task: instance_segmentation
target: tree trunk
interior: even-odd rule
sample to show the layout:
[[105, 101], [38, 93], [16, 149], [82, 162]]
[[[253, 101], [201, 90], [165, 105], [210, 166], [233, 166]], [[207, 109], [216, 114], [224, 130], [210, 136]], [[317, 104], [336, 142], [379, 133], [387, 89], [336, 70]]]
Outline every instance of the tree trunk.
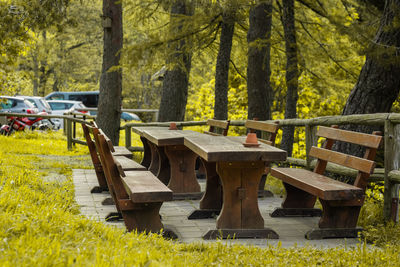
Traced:
[[121, 1], [117, 0], [103, 0], [103, 16], [104, 38], [103, 57], [102, 72], [100, 80], [100, 90], [98, 108], [98, 112], [96, 121], [100, 127], [111, 140], [114, 145], [118, 145], [119, 141], [119, 133], [121, 110], [122, 74], [121, 70], [108, 71], [111, 67], [115, 67], [119, 65], [120, 57], [119, 53], [122, 48], [123, 40], [122, 13], [122, 8]]
[[270, 0], [259, 4], [251, 8], [249, 16], [250, 25], [247, 36], [248, 46], [247, 88], [248, 96], [248, 119], [258, 118], [260, 120], [267, 120], [271, 119], [272, 89], [270, 83], [270, 77], [271, 73], [270, 64], [270, 54], [271, 44], [270, 44], [272, 20], [272, 4]]
[[[296, 107], [298, 98], [298, 69], [297, 48], [295, 27], [294, 8], [294, 0], [283, 0], [283, 14], [282, 21], [284, 30], [285, 44], [285, 48], [287, 61], [286, 68], [286, 79], [287, 91], [285, 113], [285, 119], [293, 118], [297, 117]], [[287, 126], [283, 128], [283, 133], [281, 145], [281, 148], [288, 152], [288, 156], [292, 155], [294, 135], [294, 126]]]
[[[400, 86], [400, 26], [398, 22], [400, 18], [400, 0], [387, 0], [384, 9], [379, 28], [367, 54], [365, 63], [361, 71], [357, 82], [350, 94], [343, 111], [342, 115], [359, 114], [382, 113], [390, 112], [393, 103], [398, 97]], [[358, 148], [343, 143], [338, 146], [337, 150], [357, 155], [363, 152]], [[370, 133], [377, 128], [363, 126], [354, 126], [348, 125], [346, 129]]]
[[235, 23], [233, 14], [228, 13], [223, 15], [223, 20], [221, 28], [220, 39], [220, 44], [218, 53], [217, 58], [216, 66], [215, 83], [215, 93], [214, 116], [215, 119], [224, 120], [228, 119], [228, 89], [229, 67], [232, 44], [233, 35], [234, 31], [234, 23]]
[[[186, 45], [187, 45], [188, 39], [184, 39], [177, 41], [170, 46], [172, 53], [167, 61], [167, 65], [173, 65], [172, 68], [167, 70], [164, 76], [161, 101], [159, 111], [159, 121], [165, 122], [166, 121], [183, 121], [185, 116], [185, 112], [187, 101], [189, 80], [189, 76], [191, 67], [191, 61], [192, 53], [184, 50]], [[182, 25], [184, 22], [181, 15], [192, 15], [192, 7], [186, 4], [186, 0], [180, 0], [174, 2], [171, 8], [170, 22], [171, 24], [171, 33], [176, 36], [182, 29]]]

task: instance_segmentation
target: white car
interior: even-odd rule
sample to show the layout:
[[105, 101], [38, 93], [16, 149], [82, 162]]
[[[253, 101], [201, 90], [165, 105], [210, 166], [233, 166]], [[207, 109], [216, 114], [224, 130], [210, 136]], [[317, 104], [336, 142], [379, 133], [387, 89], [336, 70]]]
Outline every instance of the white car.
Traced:
[[[64, 113], [75, 111], [78, 112], [85, 114], [89, 114], [88, 113], [87, 111], [79, 111], [76, 109], [83, 109], [87, 107], [80, 101], [64, 100], [47, 100], [47, 101], [50, 106], [52, 110], [52, 115], [64, 115]], [[63, 119], [52, 119], [53, 121], [57, 121], [58, 124], [59, 122], [60, 128], [63, 128]]]

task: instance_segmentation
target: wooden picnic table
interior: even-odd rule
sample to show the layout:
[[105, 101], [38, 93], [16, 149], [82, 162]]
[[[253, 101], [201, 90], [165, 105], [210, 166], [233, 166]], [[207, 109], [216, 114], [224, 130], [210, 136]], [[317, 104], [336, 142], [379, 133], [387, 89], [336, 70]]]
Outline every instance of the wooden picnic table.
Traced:
[[169, 130], [166, 128], [149, 128], [141, 129], [141, 135], [146, 141], [151, 151], [151, 162], [149, 168], [149, 170], [156, 174], [159, 179], [166, 184], [174, 192], [174, 199], [185, 199], [189, 198], [194, 199], [199, 199], [202, 195], [200, 190], [200, 186], [197, 180], [195, 172], [195, 163], [197, 155], [183, 145], [185, 136], [191, 136], [202, 135], [202, 134], [194, 131], [184, 130]]
[[[206, 166], [206, 171], [212, 171], [211, 175], [207, 172], [207, 182], [206, 191], [200, 205], [201, 210], [214, 209], [216, 204], [219, 200], [218, 190], [223, 192], [223, 202], [222, 209], [216, 223], [216, 230], [210, 230], [202, 237], [205, 239], [226, 238], [235, 236], [235, 238], [279, 238], [278, 234], [270, 228], [264, 228], [264, 221], [258, 207], [258, 188], [261, 177], [264, 172], [266, 163], [273, 161], [281, 161], [286, 160], [287, 152], [269, 145], [260, 143], [259, 147], [244, 147], [245, 137], [234, 137], [199, 135], [185, 136], [184, 145], [198, 155], [206, 162], [211, 164], [215, 164], [216, 173], [213, 173], [213, 169], [212, 165]], [[218, 175], [221, 181], [222, 190], [218, 189]]]
[[[149, 127], [143, 126], [145, 127], [132, 127], [132, 131], [140, 136], [143, 146], [144, 149], [143, 158], [140, 164], [148, 169], [149, 169], [150, 166], [152, 161], [152, 157], [151, 150], [150, 146], [147, 141], [143, 136], [143, 134], [144, 130], [149, 129], [169, 129], [166, 127]], [[154, 170], [154, 167], [153, 169], [153, 174], [157, 175], [156, 174]], [[153, 156], [158, 158], [158, 154], [157, 154]]]

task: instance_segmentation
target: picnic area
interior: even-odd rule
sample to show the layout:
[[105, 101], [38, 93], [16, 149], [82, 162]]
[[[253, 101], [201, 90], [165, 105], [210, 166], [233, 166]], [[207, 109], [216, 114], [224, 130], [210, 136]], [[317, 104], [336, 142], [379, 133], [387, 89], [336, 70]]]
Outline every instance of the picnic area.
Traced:
[[400, 258], [399, 194], [400, 188], [400, 0], [282, 0], [230, 1], [154, 0], [0, 0], [0, 266], [399, 266]]

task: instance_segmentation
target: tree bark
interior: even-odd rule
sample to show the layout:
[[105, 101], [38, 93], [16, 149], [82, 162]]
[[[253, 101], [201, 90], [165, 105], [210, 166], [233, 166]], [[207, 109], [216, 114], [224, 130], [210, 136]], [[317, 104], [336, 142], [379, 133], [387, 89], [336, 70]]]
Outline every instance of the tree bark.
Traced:
[[[159, 121], [163, 122], [168, 121], [183, 121], [185, 116], [185, 112], [187, 101], [189, 81], [189, 77], [191, 66], [192, 53], [186, 50], [185, 46], [189, 40], [186, 38], [175, 42], [170, 45], [172, 52], [167, 62], [167, 65], [172, 65], [172, 68], [167, 70], [164, 76], [161, 101], [159, 111]], [[186, 4], [186, 0], [178, 0], [172, 4], [170, 14], [171, 34], [176, 35], [181, 31], [182, 31], [183, 23], [182, 15], [192, 15], [192, 7]]]
[[[114, 70], [110, 71], [110, 68], [119, 66], [120, 56], [120, 50], [122, 49], [123, 41], [122, 10], [121, 0], [103, 0], [104, 39], [103, 56], [102, 72], [100, 80], [100, 90], [98, 108], [98, 112], [96, 121], [98, 125], [111, 140], [114, 145], [118, 145], [119, 141], [119, 133], [121, 110], [121, 105], [122, 101], [121, 97], [122, 87], [122, 70]], [[111, 21], [111, 25], [107, 25], [109, 21]]]
[[[365, 63], [361, 71], [357, 82], [349, 96], [343, 111], [342, 115], [359, 114], [382, 113], [390, 112], [393, 102], [397, 99], [400, 88], [400, 25], [398, 22], [400, 18], [400, 0], [387, 0], [385, 6], [378, 31], [368, 50]], [[350, 153], [359, 156], [362, 152], [359, 148], [342, 143], [336, 149], [340, 151]], [[348, 125], [345, 129], [369, 133], [377, 129], [373, 127]]]
[[271, 119], [272, 89], [270, 83], [271, 70], [270, 65], [270, 53], [271, 45], [270, 40], [271, 36], [272, 16], [272, 4], [270, 0], [265, 2], [262, 2], [251, 8], [249, 16], [250, 25], [247, 36], [248, 46], [247, 88], [248, 96], [248, 119], [258, 118], [260, 120], [267, 120]]
[[[296, 32], [295, 28], [294, 5], [294, 0], [283, 0], [283, 12], [282, 21], [284, 30], [285, 44], [285, 49], [287, 61], [286, 66], [286, 79], [287, 91], [285, 111], [285, 119], [296, 118], [297, 114], [296, 109], [298, 97], [298, 64], [297, 53]], [[288, 156], [292, 156], [294, 135], [294, 126], [283, 127], [283, 133], [281, 145], [281, 148], [288, 152]]]
[[214, 115], [214, 119], [224, 120], [228, 119], [228, 89], [229, 67], [232, 44], [234, 29], [234, 17], [232, 13], [228, 11], [223, 15], [223, 19], [221, 27], [219, 52], [218, 52], [216, 65], [215, 84], [215, 92]]

